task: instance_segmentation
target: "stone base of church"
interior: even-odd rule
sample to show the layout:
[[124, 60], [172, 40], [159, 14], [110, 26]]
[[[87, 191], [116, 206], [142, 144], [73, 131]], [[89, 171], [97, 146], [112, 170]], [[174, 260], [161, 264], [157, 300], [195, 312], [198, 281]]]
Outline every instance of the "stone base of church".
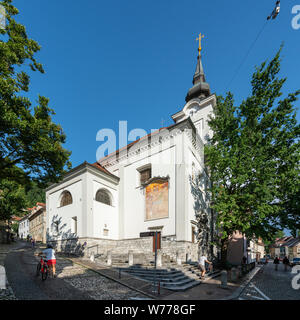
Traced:
[[[129, 253], [132, 253], [134, 258], [134, 263], [142, 263], [154, 259], [153, 246], [153, 241], [152, 237], [145, 238], [127, 239], [119, 240], [113, 240], [94, 238], [77, 238], [47, 241], [53, 245], [57, 252], [62, 252], [73, 253], [86, 258], [90, 258], [93, 254], [96, 257], [107, 258], [109, 252], [114, 257], [127, 262]], [[176, 262], [180, 261], [184, 262], [189, 260], [193, 261], [197, 261], [199, 256], [199, 251], [198, 244], [186, 241], [171, 241], [162, 237], [160, 253], [162, 258], [162, 262]]]

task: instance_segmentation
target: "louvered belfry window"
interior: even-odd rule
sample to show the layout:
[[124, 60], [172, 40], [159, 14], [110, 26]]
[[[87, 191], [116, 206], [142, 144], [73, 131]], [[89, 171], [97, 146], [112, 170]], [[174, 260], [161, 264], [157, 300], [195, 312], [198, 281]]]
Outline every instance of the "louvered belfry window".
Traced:
[[68, 191], [64, 191], [61, 199], [60, 206], [61, 207], [66, 206], [72, 204], [72, 196], [70, 192]]
[[99, 189], [96, 195], [96, 201], [103, 203], [107, 205], [112, 205], [112, 203], [110, 195], [106, 190], [102, 189], [100, 191]]
[[140, 183], [143, 184], [148, 180], [151, 178], [151, 168], [146, 168], [148, 169], [145, 169], [141, 171], [140, 172]]

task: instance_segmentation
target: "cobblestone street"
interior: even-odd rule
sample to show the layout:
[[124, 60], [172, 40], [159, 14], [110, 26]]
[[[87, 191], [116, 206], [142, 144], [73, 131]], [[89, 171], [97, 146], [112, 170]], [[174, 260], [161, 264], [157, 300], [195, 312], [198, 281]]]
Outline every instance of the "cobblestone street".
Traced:
[[4, 261], [8, 282], [6, 290], [0, 290], [0, 300], [95, 300], [124, 300], [146, 298], [141, 294], [104, 277], [94, 272], [76, 264], [67, 259], [57, 257], [57, 279], [49, 278], [45, 281], [41, 281], [41, 277], [36, 277], [36, 268], [39, 258], [33, 254], [41, 250], [32, 250], [28, 243], [20, 243], [22, 245], [8, 252]]
[[246, 287], [241, 294], [237, 299], [240, 300], [300, 300], [300, 289], [297, 290], [292, 288], [292, 279], [297, 275], [291, 273], [291, 268], [288, 268], [288, 271], [284, 271], [284, 267], [282, 263], [278, 266], [278, 271], [275, 271], [275, 268], [273, 262], [269, 262], [268, 264], [263, 266]]
[[140, 294], [128, 288], [106, 278], [96, 273], [81, 266], [75, 264], [71, 264], [68, 260], [57, 258], [57, 277], [65, 281], [74, 287], [86, 293], [92, 298], [96, 300], [127, 300], [133, 298], [147, 298]]

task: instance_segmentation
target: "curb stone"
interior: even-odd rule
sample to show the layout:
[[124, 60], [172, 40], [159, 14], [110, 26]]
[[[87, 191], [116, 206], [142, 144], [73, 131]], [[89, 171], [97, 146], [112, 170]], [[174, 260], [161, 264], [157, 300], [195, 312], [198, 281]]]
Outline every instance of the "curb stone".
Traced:
[[239, 297], [244, 290], [254, 277], [261, 268], [262, 267], [255, 267], [255, 269], [248, 274], [247, 278], [243, 281], [239, 288], [231, 295], [228, 297], [226, 297], [219, 300], [233, 300]]

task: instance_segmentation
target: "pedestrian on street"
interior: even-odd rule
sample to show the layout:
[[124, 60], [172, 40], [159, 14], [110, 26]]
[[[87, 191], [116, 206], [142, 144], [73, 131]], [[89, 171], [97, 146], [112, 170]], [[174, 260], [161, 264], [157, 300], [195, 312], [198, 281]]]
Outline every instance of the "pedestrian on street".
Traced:
[[202, 255], [199, 260], [199, 268], [201, 271], [201, 279], [204, 279], [205, 277], [206, 270], [205, 265], [205, 263], [207, 263], [211, 265], [212, 265], [212, 262], [208, 261], [207, 257], [203, 255]]
[[290, 263], [288, 258], [287, 257], [286, 255], [285, 258], [283, 260], [284, 267], [284, 271], [287, 271], [287, 267], [288, 267]]
[[278, 269], [278, 265], [280, 262], [280, 261], [277, 256], [276, 256], [274, 260], [275, 267], [275, 271], [279, 270]]
[[32, 238], [32, 247], [34, 250], [35, 246], [35, 240], [36, 239]]

